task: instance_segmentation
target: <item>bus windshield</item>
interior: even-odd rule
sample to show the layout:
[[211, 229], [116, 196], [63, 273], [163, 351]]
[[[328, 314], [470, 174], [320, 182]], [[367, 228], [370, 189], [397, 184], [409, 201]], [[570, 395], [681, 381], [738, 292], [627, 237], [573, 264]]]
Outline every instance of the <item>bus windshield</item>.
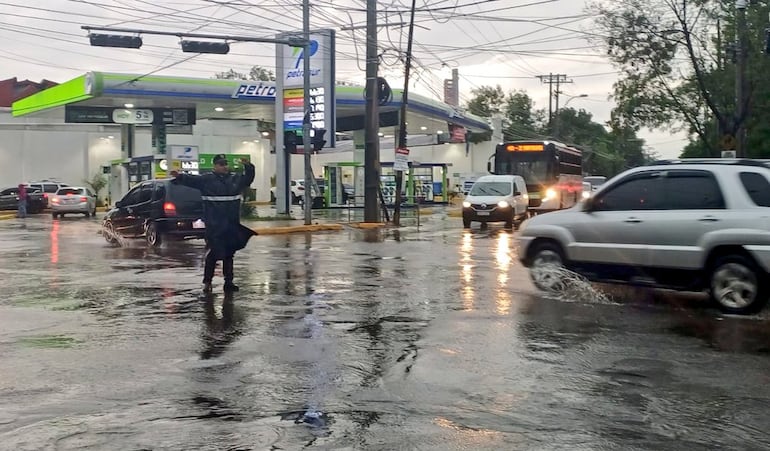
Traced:
[[527, 184], [536, 184], [548, 182], [548, 161], [543, 160], [535, 161], [516, 161], [512, 159], [511, 160], [503, 164], [502, 171], [503, 174], [513, 174], [522, 176]]

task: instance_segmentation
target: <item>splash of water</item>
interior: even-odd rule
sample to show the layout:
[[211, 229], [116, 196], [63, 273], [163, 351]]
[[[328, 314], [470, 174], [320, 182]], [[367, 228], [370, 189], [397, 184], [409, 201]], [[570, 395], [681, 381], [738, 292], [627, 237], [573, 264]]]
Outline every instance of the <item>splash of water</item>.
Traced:
[[110, 244], [116, 245], [120, 247], [126, 247], [129, 245], [129, 241], [126, 237], [114, 230], [114, 228], [108, 229], [103, 227], [101, 230], [101, 234], [106, 238], [108, 238], [113, 242]]
[[532, 269], [532, 279], [549, 279], [557, 281], [550, 290], [544, 292], [546, 296], [576, 302], [603, 304], [613, 303], [609, 296], [595, 287], [584, 277], [561, 266], [553, 265], [546, 265]]

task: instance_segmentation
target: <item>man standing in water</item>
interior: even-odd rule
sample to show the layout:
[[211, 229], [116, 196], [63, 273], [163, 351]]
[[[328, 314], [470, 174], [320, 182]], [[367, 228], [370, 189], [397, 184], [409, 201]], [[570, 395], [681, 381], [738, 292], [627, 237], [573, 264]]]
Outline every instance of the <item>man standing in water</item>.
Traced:
[[239, 289], [233, 282], [234, 274], [234, 253], [246, 246], [247, 241], [255, 233], [240, 224], [240, 207], [243, 191], [251, 185], [255, 176], [255, 167], [246, 158], [240, 159], [245, 168], [243, 174], [230, 173], [225, 155], [219, 154], [213, 158], [214, 168], [212, 173], [201, 175], [179, 174], [176, 170], [170, 173], [176, 183], [200, 190], [204, 206], [205, 236], [208, 251], [206, 256], [203, 283], [205, 292], [211, 292], [213, 276], [217, 260], [223, 261], [224, 292], [233, 292]]

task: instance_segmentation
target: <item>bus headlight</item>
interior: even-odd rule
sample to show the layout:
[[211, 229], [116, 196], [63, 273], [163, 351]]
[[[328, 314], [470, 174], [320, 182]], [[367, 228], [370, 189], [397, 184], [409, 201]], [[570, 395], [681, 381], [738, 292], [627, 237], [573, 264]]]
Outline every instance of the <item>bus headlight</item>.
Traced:
[[506, 201], [502, 200], [503, 201], [499, 201], [497, 205], [500, 208], [507, 208], [511, 205]]
[[552, 188], [548, 188], [545, 193], [545, 196], [543, 200], [545, 200], [546, 201], [554, 198], [558, 196], [557, 195], [556, 191]]
[[463, 204], [462, 204], [464, 208], [471, 208], [471, 203], [467, 201], [464, 201]]

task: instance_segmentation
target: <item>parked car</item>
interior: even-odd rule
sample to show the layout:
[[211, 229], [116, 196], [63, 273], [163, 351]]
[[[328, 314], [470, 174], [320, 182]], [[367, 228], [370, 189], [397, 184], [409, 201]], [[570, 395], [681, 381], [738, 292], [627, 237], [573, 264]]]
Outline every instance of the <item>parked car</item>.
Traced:
[[102, 234], [109, 243], [116, 243], [120, 237], [131, 238], [144, 238], [149, 246], [158, 246], [168, 239], [177, 240], [203, 238], [205, 233], [205, 224], [203, 220], [203, 204], [200, 192], [195, 189], [171, 183], [170, 179], [143, 182], [136, 186], [115, 204], [115, 208], [106, 213], [102, 226]]
[[758, 311], [767, 301], [770, 288], [770, 167], [758, 160], [685, 159], [660, 162], [626, 171], [609, 181], [583, 203], [567, 210], [537, 216], [523, 223], [518, 239], [520, 260], [529, 268], [534, 284], [542, 290], [559, 289], [564, 284], [559, 272], [551, 269], [563, 267], [594, 281], [698, 291], [708, 290], [714, 303], [724, 312], [740, 314]]
[[92, 193], [90, 189], [82, 187], [68, 187], [60, 188], [54, 195], [49, 196], [53, 218], [63, 217], [68, 213], [76, 213], [83, 214], [87, 217], [95, 217], [96, 213], [96, 196]]
[[70, 185], [58, 181], [45, 179], [40, 181], [30, 182], [25, 185], [29, 187], [37, 189], [43, 193], [43, 196], [46, 200], [46, 206], [49, 207], [51, 206], [50, 197], [54, 194], [60, 189], [65, 187], [69, 187]]
[[[304, 196], [304, 179], [295, 179], [290, 181], [290, 185], [289, 187], [291, 199], [291, 204], [300, 204], [301, 200]], [[276, 203], [276, 187], [271, 187], [270, 192], [270, 203]]]
[[583, 182], [590, 183], [592, 191], [596, 191], [607, 181], [607, 177], [603, 176], [583, 176]]
[[489, 222], [505, 222], [506, 228], [518, 227], [520, 223], [527, 218], [529, 200], [525, 182], [522, 176], [514, 175], [487, 175], [479, 178], [475, 181], [463, 203], [462, 215], [464, 228], [470, 228], [472, 222], [476, 221], [485, 224]]
[[[27, 207], [27, 212], [30, 214], [36, 214], [42, 212], [47, 205], [47, 200], [39, 189], [28, 186], [27, 191], [28, 196]], [[0, 191], [0, 210], [18, 210], [18, 187], [12, 187]]]

